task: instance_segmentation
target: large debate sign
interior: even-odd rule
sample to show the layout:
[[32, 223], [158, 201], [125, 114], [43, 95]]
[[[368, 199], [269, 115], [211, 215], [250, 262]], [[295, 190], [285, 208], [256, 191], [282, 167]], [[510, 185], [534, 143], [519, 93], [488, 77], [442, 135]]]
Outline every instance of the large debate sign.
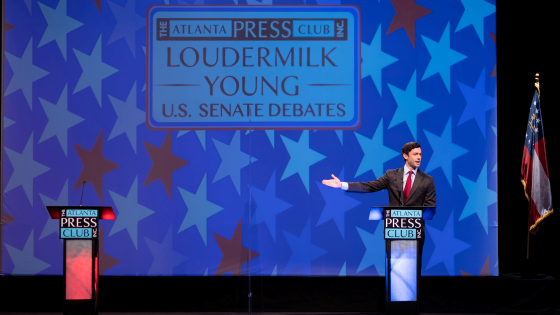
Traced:
[[66, 221], [64, 228], [49, 218], [44, 206], [78, 204], [85, 181], [83, 204], [113, 206], [117, 220], [94, 222], [100, 245], [100, 273], [107, 275], [247, 275], [273, 275], [384, 276], [384, 221], [368, 221], [370, 207], [387, 205], [387, 193], [351, 194], [325, 187], [320, 181], [333, 174], [345, 181], [368, 181], [380, 177], [386, 170], [404, 166], [400, 151], [404, 142], [417, 141], [423, 146], [422, 170], [434, 177], [437, 193], [437, 214], [425, 226], [422, 274], [427, 275], [497, 275], [496, 54], [495, 0], [354, 0], [103, 0], [99, 1], [31, 0], [5, 2], [3, 78], [3, 175], [1, 273], [5, 275], [62, 274], [61, 236], [84, 232]]
[[160, 6], [150, 8], [148, 15], [148, 98], [147, 106], [148, 125], [155, 129], [244, 129], [255, 128], [354, 129], [359, 125], [360, 104], [359, 11], [357, 7], [248, 7], [178, 7]]

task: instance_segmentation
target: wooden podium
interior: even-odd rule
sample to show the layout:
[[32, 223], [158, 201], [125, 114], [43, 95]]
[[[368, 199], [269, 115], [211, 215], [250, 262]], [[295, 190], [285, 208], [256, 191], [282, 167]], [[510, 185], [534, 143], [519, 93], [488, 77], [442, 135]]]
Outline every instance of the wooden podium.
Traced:
[[47, 206], [51, 219], [60, 219], [59, 234], [63, 242], [63, 264], [64, 288], [65, 294], [63, 310], [63, 314], [98, 314], [98, 275], [99, 269], [98, 236], [99, 220], [116, 220], [112, 207], [72, 206]]
[[421, 273], [422, 250], [424, 239], [424, 220], [431, 220], [435, 212], [435, 207], [430, 208], [418, 207], [371, 207], [369, 220], [384, 220], [384, 238], [386, 242], [386, 266], [385, 270], [386, 276], [386, 314], [419, 314], [419, 286]]

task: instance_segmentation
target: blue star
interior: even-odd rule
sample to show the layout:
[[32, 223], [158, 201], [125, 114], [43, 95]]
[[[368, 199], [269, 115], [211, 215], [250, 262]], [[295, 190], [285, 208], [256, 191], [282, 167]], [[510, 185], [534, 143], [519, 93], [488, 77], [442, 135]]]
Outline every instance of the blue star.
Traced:
[[[68, 180], [66, 180], [65, 184], [57, 199], [55, 200], [41, 194], [39, 194], [44, 206], [53, 206], [68, 205]], [[59, 234], [59, 220], [53, 219], [49, 216], [41, 234], [38, 240], [40, 240], [49, 235], [55, 233]]]
[[135, 82], [127, 98], [124, 102], [112, 96], [108, 95], [110, 101], [118, 117], [108, 139], [109, 140], [123, 133], [125, 133], [135, 152], [137, 151], [137, 126], [145, 122], [145, 112], [136, 107], [136, 82]]
[[496, 6], [483, 0], [461, 0], [462, 4], [465, 9], [463, 13], [455, 31], [456, 32], [472, 24], [476, 32], [483, 45], [484, 45], [484, 18], [496, 12]]
[[121, 38], [124, 38], [134, 57], [135, 55], [135, 31], [145, 26], [145, 18], [142, 17], [136, 14], [135, 9], [135, 0], [128, 0], [124, 8], [110, 1], [108, 3], [116, 19], [117, 23], [111, 35], [107, 44], [112, 43]]
[[496, 99], [486, 94], [485, 89], [486, 84], [485, 81], [485, 70], [483, 69], [474, 88], [468, 86], [459, 82], [457, 82], [460, 89], [467, 103], [465, 108], [458, 122], [458, 126], [474, 118], [484, 137], [486, 137], [486, 111], [496, 107]]
[[443, 262], [450, 275], [455, 275], [454, 260], [454, 256], [459, 253], [470, 247], [470, 245], [454, 237], [454, 212], [453, 210], [442, 232], [429, 225], [426, 225], [430, 237], [435, 244], [435, 248], [426, 267], [428, 269], [442, 262]]
[[38, 4], [46, 20], [48, 25], [38, 46], [40, 47], [54, 40], [55, 40], [65, 60], [67, 59], [67, 34], [77, 28], [81, 27], [84, 24], [72, 18], [67, 15], [67, 0], [60, 0], [55, 10], [52, 8], [39, 2]]
[[[274, 147], [274, 130], [264, 130], [272, 146], [273, 149]], [[247, 130], [245, 134], [246, 135], [252, 132], [253, 132], [257, 130]]]
[[355, 132], [356, 137], [364, 153], [364, 155], [355, 176], [356, 177], [370, 170], [372, 171], [376, 177], [380, 177], [383, 173], [383, 164], [387, 161], [399, 155], [399, 152], [393, 150], [383, 145], [383, 118], [382, 118], [371, 140], [370, 139]]
[[256, 204], [255, 214], [252, 217], [252, 224], [258, 224], [264, 222], [271, 234], [274, 241], [276, 241], [276, 215], [293, 206], [292, 205], [276, 197], [275, 171], [273, 173], [264, 191], [260, 190], [255, 187], [251, 187], [251, 192]]
[[207, 183], [206, 174], [205, 174], [197, 190], [196, 194], [191, 193], [179, 187], [178, 187], [184, 202], [188, 209], [179, 229], [178, 233], [192, 226], [196, 226], [199, 233], [206, 246], [207, 244], [207, 219], [217, 213], [223, 210], [223, 208], [209, 201], [208, 202], [207, 189]]
[[16, 57], [8, 52], [5, 53], [8, 62], [14, 73], [3, 96], [7, 96], [16, 91], [21, 89], [26, 101], [32, 110], [32, 90], [33, 82], [49, 74], [48, 72], [34, 65], [33, 66], [32, 38], [31, 38], [21, 58]]
[[[143, 93], [146, 89], [146, 83], [145, 81], [143, 88], [142, 87], [142, 91]], [[141, 46], [143, 50], [144, 54], [146, 54], [146, 48], [145, 46]]]
[[21, 185], [31, 205], [33, 206], [33, 179], [38, 176], [50, 170], [50, 168], [45, 166], [44, 165], [34, 161], [33, 156], [33, 133], [32, 133], [22, 153], [20, 154], [6, 147], [4, 147], [10, 161], [13, 166], [14, 170], [9, 180], [4, 192], [6, 193], [15, 188]]
[[24, 0], [24, 2], [30, 14], [32, 13], [32, 0]]
[[347, 274], [346, 268], [347, 269], [346, 265], [346, 261], [345, 261], [342, 268], [341, 269], [340, 273], [339, 271], [339, 276], [346, 276]]
[[370, 75], [380, 95], [382, 95], [382, 69], [398, 61], [398, 59], [382, 51], [381, 42], [381, 38], [382, 36], [380, 32], [381, 26], [380, 24], [370, 44], [362, 43], [361, 49], [362, 63], [362, 79]]
[[423, 130], [433, 150], [433, 153], [426, 168], [426, 172], [429, 172], [440, 167], [441, 167], [451, 187], [453, 182], [453, 174], [452, 161], [457, 158], [465, 154], [469, 151], [457, 145], [452, 142], [452, 119], [450, 117], [440, 137], [437, 136], [425, 130]]
[[393, 95], [398, 107], [392, 119], [388, 128], [394, 127], [402, 122], [406, 122], [414, 138], [417, 139], [417, 115], [434, 106], [433, 105], [421, 99], [416, 96], [416, 71], [414, 71], [406, 89], [404, 91], [389, 84], [388, 85]]
[[4, 126], [3, 124], [4, 129], [5, 129], [14, 124], [16, 123], [12, 120], [6, 117], [4, 117]]
[[126, 229], [137, 250], [138, 234], [138, 221], [139, 221], [153, 214], [155, 212], [139, 204], [138, 203], [138, 190], [137, 177], [136, 177], [126, 197], [120, 195], [111, 191], [109, 191], [118, 212], [117, 218], [110, 231], [109, 236], [110, 236], [124, 229]]
[[161, 244], [145, 237], [144, 238], [146, 242], [154, 260], [153, 261], [147, 274], [154, 276], [169, 276], [173, 275], [173, 267], [177, 266], [188, 259], [187, 257], [173, 250], [172, 229], [170, 226]]
[[[250, 5], [273, 5], [273, 0], [247, 0], [247, 4]], [[234, 0], [234, 1], [237, 5], [238, 0]]]
[[51, 265], [39, 259], [34, 256], [34, 230], [32, 230], [22, 250], [19, 250], [5, 243], [6, 248], [14, 265], [14, 268], [11, 274], [14, 275], [34, 275], [51, 266]]
[[81, 122], [85, 119], [68, 111], [68, 98], [67, 85], [65, 85], [56, 105], [41, 98], [39, 100], [47, 116], [48, 120], [47, 124], [42, 134], [38, 143], [40, 143], [54, 136], [56, 136], [66, 156], [68, 147], [67, 140], [68, 129]]
[[[195, 132], [204, 150], [206, 150], [205, 131], [203, 130], [195, 130]], [[190, 130], [186, 131], [182, 130], [184, 131], [179, 131], [177, 135], [177, 138], [182, 136], [190, 132]]]
[[275, 145], [274, 134], [274, 130], [265, 130], [265, 132], [272, 146], [273, 149]]
[[[341, 234], [343, 239], [345, 238], [345, 212], [361, 204], [362, 203], [348, 196], [348, 194], [338, 193], [333, 193], [332, 188], [326, 186], [316, 181], [317, 185], [325, 202], [325, 206], [322, 211], [316, 226], [318, 226], [332, 219], [333, 219]], [[343, 168], [338, 178], [342, 181], [344, 181], [344, 168]]]
[[281, 135], [282, 139], [290, 156], [290, 159], [286, 167], [281, 179], [282, 180], [294, 174], [298, 173], [308, 193], [309, 193], [309, 167], [325, 158], [325, 156], [309, 148], [309, 131], [304, 130], [298, 142], [292, 140]]
[[302, 271], [303, 275], [311, 275], [311, 262], [327, 253], [327, 251], [311, 243], [311, 233], [310, 220], [309, 218], [299, 237], [297, 237], [283, 230], [284, 234], [292, 252], [283, 274], [287, 274], [292, 271], [299, 268]]
[[102, 104], [101, 100], [102, 94], [102, 80], [107, 77], [117, 72], [118, 70], [102, 62], [102, 36], [101, 34], [90, 56], [75, 49], [73, 49], [83, 71], [73, 92], [74, 94], [90, 86], [101, 108]]
[[376, 267], [377, 272], [380, 276], [385, 274], [385, 261], [386, 259], [384, 234], [383, 221], [379, 221], [378, 225], [373, 235], [366, 231], [356, 227], [362, 240], [366, 250], [358, 268], [357, 273], [373, 265]]
[[[496, 137], [497, 137], [497, 128], [493, 126], [491, 126], [493, 130]], [[495, 166], [493, 168], [492, 172], [495, 172], [497, 169], [497, 162], [496, 160]]]
[[342, 146], [343, 144], [343, 130], [335, 130], [335, 132], [341, 144]]
[[229, 146], [219, 141], [212, 139], [216, 147], [222, 160], [217, 172], [214, 177], [213, 183], [229, 175], [231, 179], [239, 195], [240, 194], [241, 176], [241, 169], [253, 162], [258, 160], [241, 151], [240, 132], [237, 130]]
[[464, 188], [469, 198], [458, 221], [460, 221], [473, 214], [477, 214], [477, 215], [487, 234], [488, 234], [488, 207], [497, 201], [496, 192], [487, 188], [487, 161], [481, 171], [476, 182], [474, 182], [459, 175], [459, 177]]
[[450, 48], [450, 27], [448, 23], [438, 43], [426, 37], [422, 36], [422, 38], [430, 54], [431, 58], [427, 68], [421, 80], [423, 80], [437, 73], [439, 73], [449, 93], [450, 91], [450, 67], [453, 65], [466, 58], [466, 56], [461, 54]]

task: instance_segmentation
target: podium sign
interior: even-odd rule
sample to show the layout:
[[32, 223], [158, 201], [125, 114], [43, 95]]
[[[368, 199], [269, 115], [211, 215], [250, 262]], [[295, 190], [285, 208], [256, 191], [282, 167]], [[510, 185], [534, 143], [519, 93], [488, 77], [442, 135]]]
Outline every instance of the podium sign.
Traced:
[[61, 209], [60, 226], [60, 232], [59, 234], [61, 239], [97, 239], [98, 235], [98, 219], [99, 211], [96, 209]]
[[423, 218], [422, 210], [402, 209], [386, 209], [384, 219], [384, 239], [391, 239], [400, 240], [407, 239], [414, 240], [423, 238], [424, 221]]

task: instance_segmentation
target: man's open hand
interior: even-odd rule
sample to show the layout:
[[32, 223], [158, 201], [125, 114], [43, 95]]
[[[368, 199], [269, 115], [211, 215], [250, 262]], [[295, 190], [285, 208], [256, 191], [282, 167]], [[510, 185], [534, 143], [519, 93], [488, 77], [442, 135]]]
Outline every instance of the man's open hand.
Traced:
[[323, 184], [330, 187], [337, 188], [341, 188], [341, 181], [333, 174], [331, 174], [331, 175], [333, 179], [327, 180], [323, 180], [322, 183]]

